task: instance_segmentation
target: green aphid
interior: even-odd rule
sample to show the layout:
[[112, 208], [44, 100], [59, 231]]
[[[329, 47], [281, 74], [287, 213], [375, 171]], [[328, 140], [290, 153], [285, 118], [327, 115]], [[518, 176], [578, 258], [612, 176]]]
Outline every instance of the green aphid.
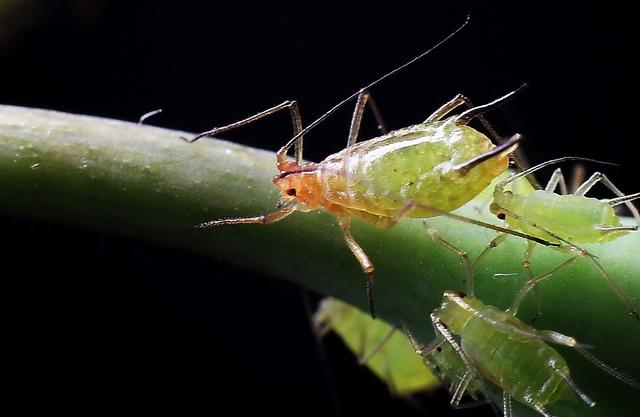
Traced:
[[484, 391], [483, 382], [490, 382], [503, 391], [503, 417], [511, 417], [511, 399], [516, 400], [535, 410], [544, 417], [553, 417], [545, 406], [564, 400], [575, 401], [577, 397], [590, 407], [595, 406], [595, 402], [582, 392], [571, 378], [569, 367], [563, 358], [549, 343], [557, 344], [573, 348], [605, 372], [637, 389], [640, 385], [634, 380], [620, 373], [602, 362], [589, 353], [572, 338], [553, 331], [541, 331], [527, 325], [509, 313], [483, 303], [479, 300], [461, 293], [446, 292], [441, 305], [430, 315], [437, 335], [436, 340], [424, 348], [418, 350], [423, 357], [430, 358], [436, 350], [446, 344], [459, 358], [454, 360], [448, 353], [444, 370], [452, 381], [456, 383], [452, 404], [456, 406], [465, 391], [473, 395]]
[[401, 331], [395, 331], [397, 327], [392, 326], [381, 320], [373, 320], [371, 316], [344, 302], [334, 298], [324, 298], [321, 303], [318, 310], [313, 317], [316, 333], [322, 336], [331, 331], [335, 332], [358, 358], [359, 363], [365, 365], [388, 386], [391, 393], [400, 397], [405, 397], [415, 393], [433, 389], [439, 385], [435, 376], [425, 372], [419, 357], [415, 355], [413, 347]]
[[[350, 229], [352, 217], [359, 217], [378, 227], [389, 228], [397, 222], [397, 213], [409, 199], [432, 209], [417, 209], [407, 215], [411, 217], [426, 217], [437, 216], [439, 211], [450, 212], [470, 201], [490, 184], [492, 180], [508, 168], [510, 155], [515, 151], [522, 137], [517, 133], [504, 142], [481, 115], [504, 103], [516, 94], [519, 89], [484, 105], [474, 107], [468, 99], [460, 94], [442, 106], [421, 123], [387, 133], [379, 112], [368, 89], [428, 54], [462, 29], [463, 25], [434, 47], [369, 84], [339, 103], [303, 130], [297, 101], [287, 101], [235, 123], [207, 131], [185, 141], [192, 142], [207, 136], [214, 136], [238, 127], [246, 125], [282, 110], [289, 110], [295, 135], [275, 154], [278, 173], [272, 180], [282, 195], [274, 212], [257, 216], [217, 219], [201, 223], [195, 229], [200, 230], [231, 224], [268, 224], [277, 222], [297, 211], [305, 212], [323, 209], [336, 217], [346, 244], [358, 261], [366, 277], [367, 298], [370, 311], [374, 317], [373, 284], [374, 265], [351, 234]], [[356, 102], [345, 149], [317, 163], [305, 162], [303, 158], [303, 136], [353, 98]], [[362, 119], [366, 106], [370, 107], [382, 135], [365, 141], [357, 142]], [[496, 146], [488, 136], [468, 125], [474, 119], [480, 121], [493, 139], [501, 143]], [[288, 153], [293, 146], [296, 160], [289, 160]], [[449, 115], [455, 110], [467, 107], [465, 111], [455, 115]]]

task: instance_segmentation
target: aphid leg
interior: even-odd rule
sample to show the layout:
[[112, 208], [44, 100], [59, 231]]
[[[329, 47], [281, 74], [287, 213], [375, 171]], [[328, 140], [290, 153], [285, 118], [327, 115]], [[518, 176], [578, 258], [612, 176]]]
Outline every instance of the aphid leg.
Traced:
[[439, 317], [432, 313], [430, 317], [435, 329], [446, 341], [454, 350], [460, 357], [464, 363], [472, 377], [478, 377], [478, 373], [466, 354], [461, 347], [455, 340], [450, 332], [446, 326], [440, 321]]
[[456, 386], [453, 392], [452, 398], [450, 402], [451, 407], [455, 409], [467, 408], [466, 404], [461, 406], [461, 401], [463, 396], [466, 391], [470, 381], [473, 379], [474, 375], [467, 370], [460, 381]]
[[507, 392], [503, 390], [503, 417], [511, 417], [512, 415], [512, 410], [511, 397]]
[[580, 346], [576, 344], [575, 348], [580, 354], [596, 366], [605, 372], [617, 379], [627, 384], [636, 389], [640, 390], [640, 384], [634, 379], [616, 370], [599, 359], [590, 353]]
[[358, 356], [358, 364], [362, 365], [366, 364], [370, 359], [378, 353], [391, 338], [395, 333], [399, 326], [395, 326], [387, 332], [384, 336], [370, 351], [365, 353], [363, 348]]
[[280, 209], [268, 214], [252, 217], [228, 218], [204, 222], [195, 226], [194, 229], [199, 231], [223, 225], [242, 224], [266, 224], [278, 222], [286, 217], [295, 211], [295, 204], [285, 204]]
[[[531, 261], [533, 256], [533, 252], [535, 248], [535, 243], [531, 241], [527, 241], [527, 247], [524, 255], [523, 266], [527, 273], [529, 280], [528, 282], [533, 282], [535, 281], [535, 277], [531, 268]], [[534, 316], [531, 321], [534, 322], [542, 315], [541, 308], [540, 290], [535, 283], [531, 285], [533, 285], [535, 300], [535, 311]]]
[[492, 240], [476, 259], [474, 261], [472, 264], [472, 271], [476, 271], [475, 270], [477, 266], [480, 261], [498, 246], [506, 240], [510, 236], [506, 233], [502, 233]]
[[558, 186], [560, 186], [561, 194], [567, 194], [568, 190], [566, 182], [561, 168], [557, 168], [553, 173], [550, 179], [545, 188], [545, 191], [553, 193]]
[[353, 113], [346, 148], [350, 147], [356, 143], [359, 132], [362, 119], [366, 105], [368, 104], [376, 120], [378, 129], [384, 134], [386, 134], [387, 130], [378, 107], [369, 92], [365, 90], [361, 90], [358, 96], [355, 108]]
[[590, 407], [596, 406], [596, 403], [581, 390], [569, 375], [564, 372], [558, 372], [561, 378], [565, 381], [578, 397]]
[[520, 178], [526, 176], [530, 179], [532, 173], [550, 165], [556, 164], [567, 161], [586, 161], [595, 162], [603, 164], [614, 165], [609, 163], [596, 160], [588, 158], [578, 157], [563, 157], [547, 161], [544, 162], [512, 175], [497, 184], [495, 188], [497, 192], [502, 192], [505, 186], [510, 183], [515, 181]]
[[336, 216], [343, 233], [345, 242], [360, 264], [366, 276], [366, 287], [368, 307], [372, 318], [375, 318], [374, 299], [375, 286], [373, 274], [374, 270], [374, 266], [364, 251], [355, 240], [350, 233], [350, 217], [344, 216]]
[[426, 233], [429, 234], [432, 240], [440, 244], [458, 256], [465, 269], [465, 278], [464, 280], [466, 288], [466, 293], [470, 295], [474, 295], [474, 273], [472, 264], [469, 259], [468, 254], [464, 251], [459, 250], [458, 248], [443, 238], [438, 235], [436, 231], [427, 227], [426, 229]]
[[[507, 310], [511, 315], [516, 316], [519, 306], [522, 301], [526, 296], [531, 289], [537, 286], [540, 281], [549, 277], [568, 266], [572, 264], [576, 260], [579, 255], [575, 255], [555, 268], [536, 277], [530, 278], [521, 288], [516, 294], [513, 301], [512, 306]], [[537, 310], [535, 319], [539, 313]], [[537, 304], [536, 309], [540, 308]], [[529, 269], [526, 270], [530, 271]]]
[[[413, 200], [409, 200], [397, 211], [391, 219], [393, 222], [397, 222], [404, 217], [415, 208], [432, 211], [436, 215], [442, 216], [466, 223], [473, 224], [488, 229], [533, 241], [543, 246], [558, 247], [561, 245], [557, 243], [552, 243], [540, 238], [503, 227], [459, 215], [432, 207], [420, 204]], [[555, 235], [551, 234], [549, 235], [555, 237]]]
[[424, 358], [430, 354], [443, 344], [445, 340], [442, 336], [438, 336], [438, 332], [434, 325], [434, 331], [436, 334], [436, 338], [429, 345], [425, 346], [421, 345], [415, 338], [412, 332], [408, 326], [405, 321], [401, 321], [400, 325], [403, 331], [409, 340], [415, 352], [420, 356]]
[[[445, 325], [440, 321], [439, 317], [432, 313], [430, 317], [437, 335], [439, 332], [440, 336], [436, 340], [443, 338], [459, 356], [467, 368], [467, 371], [456, 388], [450, 405], [454, 408], [458, 408], [462, 397], [470, 381], [474, 378], [478, 378], [478, 372], [469, 359], [464, 351], [454, 338]], [[483, 394], [486, 394], [483, 388]], [[486, 396], [488, 400], [490, 397]]]
[[596, 183], [600, 182], [612, 191], [617, 196], [622, 199], [612, 199], [609, 203], [613, 205], [621, 204], [625, 204], [632, 214], [637, 224], [640, 225], [640, 214], [635, 206], [630, 201], [636, 198], [640, 197], [640, 193], [628, 196], [623, 193], [603, 174], [599, 172], [596, 172], [588, 179], [575, 191], [574, 195], [582, 196], [586, 194]]
[[[427, 118], [423, 123], [428, 124], [441, 120], [443, 118], [449, 113], [462, 105], [470, 109], [475, 107], [471, 101], [465, 96], [461, 94], [457, 94], [455, 97], [443, 105]], [[498, 143], [502, 143], [503, 139], [486, 119], [483, 115], [479, 115], [477, 118], [488, 132], [490, 137]]]
[[[464, 105], [468, 108], [472, 108], [474, 107], [470, 101], [467, 97], [461, 94], [457, 94], [454, 98], [445, 103], [440, 107], [426, 119], [423, 123], [428, 124], [436, 122], [442, 119], [449, 113], [459, 107]], [[490, 132], [496, 133], [495, 132], [492, 127], [489, 127]]]
[[601, 275], [609, 285], [613, 291], [617, 296], [625, 305], [629, 309], [629, 313], [635, 317], [636, 319], [640, 321], [640, 315], [633, 305], [628, 297], [615, 281], [611, 277], [601, 265], [595, 258], [594, 256], [588, 253], [584, 253], [584, 257], [590, 261], [600, 273]]
[[547, 411], [542, 405], [536, 404], [532, 406], [538, 413], [545, 417], [555, 417]]

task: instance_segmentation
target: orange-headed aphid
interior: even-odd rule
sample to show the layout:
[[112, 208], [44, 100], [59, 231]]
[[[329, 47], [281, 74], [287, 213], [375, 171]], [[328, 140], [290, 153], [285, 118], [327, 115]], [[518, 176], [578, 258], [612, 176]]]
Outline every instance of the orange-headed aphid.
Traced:
[[[350, 233], [350, 220], [355, 215], [379, 227], [392, 227], [397, 221], [396, 214], [407, 201], [414, 201], [423, 206], [446, 212], [454, 210], [472, 199], [489, 185], [494, 178], [507, 169], [510, 155], [522, 137], [518, 134], [496, 147], [488, 137], [468, 125], [472, 119], [478, 118], [493, 137], [498, 137], [481, 115], [498, 106], [513, 96], [517, 90], [483, 106], [473, 107], [468, 99], [459, 94], [421, 123], [387, 133], [378, 111], [367, 89], [427, 54], [459, 31], [464, 25], [433, 48], [370, 84], [341, 102], [303, 130], [297, 102], [288, 101], [238, 122], [202, 133], [187, 141], [191, 142], [206, 136], [212, 136], [249, 123], [286, 108], [290, 110], [295, 136], [277, 152], [276, 160], [279, 174], [272, 180], [281, 192], [281, 200], [275, 212], [255, 217], [218, 219], [200, 224], [196, 228], [205, 229], [221, 225], [277, 222], [295, 211], [309, 211], [322, 208], [336, 216], [347, 245], [359, 262], [367, 277], [367, 292], [370, 311], [373, 316], [373, 264]], [[302, 157], [303, 135], [329, 116], [339, 107], [357, 96], [357, 101], [352, 120], [346, 148], [318, 163], [305, 163]], [[368, 103], [384, 135], [356, 144], [363, 112]], [[428, 210], [412, 210], [409, 217], [432, 217], [439, 213]], [[446, 117], [451, 111], [461, 106], [468, 106], [467, 110], [457, 115]], [[296, 162], [288, 160], [287, 152], [295, 145]]]

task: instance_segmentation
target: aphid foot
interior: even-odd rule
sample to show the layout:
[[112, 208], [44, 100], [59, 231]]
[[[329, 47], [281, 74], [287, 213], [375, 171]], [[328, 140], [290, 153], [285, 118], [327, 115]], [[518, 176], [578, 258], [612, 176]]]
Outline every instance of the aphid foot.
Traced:
[[532, 324], [541, 317], [542, 317], [542, 313], [539, 311], [537, 311], [534, 315], [531, 321]]
[[376, 318], [374, 306], [374, 297], [375, 283], [373, 277], [373, 272], [368, 272], [367, 275], [366, 287], [368, 307], [371, 316], [374, 320]]

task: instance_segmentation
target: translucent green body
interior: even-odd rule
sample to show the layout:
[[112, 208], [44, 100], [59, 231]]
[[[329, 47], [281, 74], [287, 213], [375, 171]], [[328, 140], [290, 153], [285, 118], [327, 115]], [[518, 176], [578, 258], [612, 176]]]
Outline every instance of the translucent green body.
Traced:
[[[424, 206], [448, 212], [452, 211], [469, 201], [489, 185], [492, 180], [508, 167], [508, 157], [504, 155], [489, 159], [468, 171], [460, 169], [460, 165], [492, 149], [494, 145], [485, 135], [468, 126], [456, 122], [455, 116], [438, 122], [414, 125], [371, 140], [358, 143], [326, 158], [320, 165], [319, 176], [323, 198], [336, 205], [355, 211], [370, 213], [376, 216], [391, 217], [408, 201], [414, 201]], [[425, 207], [409, 212], [411, 217], [428, 217], [438, 215]]]
[[543, 228], [568, 241], [578, 243], [602, 243], [610, 241], [628, 233], [628, 231], [612, 232], [603, 232], [601, 228], [615, 227], [622, 226], [614, 210], [606, 201], [582, 196], [568, 195], [560, 195], [542, 190], [537, 190], [526, 196], [496, 189], [492, 211], [498, 215], [501, 207], [525, 220], [526, 222], [514, 218], [507, 213], [505, 219], [511, 228], [518, 230], [554, 243], [560, 242], [537, 227], [532, 227], [531, 223]]
[[[428, 368], [437, 376], [443, 386], [447, 388], [452, 395], [458, 384], [462, 381], [467, 370], [465, 363], [454, 349], [448, 343], [443, 343], [441, 346], [431, 353], [423, 357], [423, 359]], [[482, 396], [482, 382], [474, 377], [468, 384], [466, 390], [469, 395], [475, 400], [479, 400]]]
[[[569, 369], [567, 364], [557, 351], [539, 338], [535, 337], [536, 330], [507, 313], [492, 306], [485, 305], [480, 301], [469, 296], [462, 298], [447, 292], [443, 304], [433, 313], [450, 331], [460, 337], [461, 347], [480, 376], [492, 382], [506, 392], [513, 398], [532, 407], [537, 405], [542, 406], [562, 400], [575, 400], [575, 396], [571, 388], [562, 376], [569, 376]], [[522, 330], [528, 334], [519, 333], [513, 328]], [[508, 325], [502, 328], [501, 323]]]
[[366, 366], [377, 376], [388, 385], [389, 389], [398, 396], [408, 396], [418, 392], [438, 388], [438, 382], [434, 376], [425, 371], [420, 358], [416, 355], [413, 347], [401, 331], [396, 331], [390, 338], [386, 338], [394, 328], [382, 320], [375, 320], [369, 315], [348, 304], [334, 298], [325, 298], [313, 318], [315, 326], [324, 331], [331, 329], [337, 333], [351, 350], [358, 355], [366, 355], [375, 350], [378, 351], [366, 361]]

